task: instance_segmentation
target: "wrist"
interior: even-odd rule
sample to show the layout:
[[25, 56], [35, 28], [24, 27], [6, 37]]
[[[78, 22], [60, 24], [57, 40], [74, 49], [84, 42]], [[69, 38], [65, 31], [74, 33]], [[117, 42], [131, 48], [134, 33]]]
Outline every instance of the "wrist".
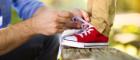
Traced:
[[43, 6], [38, 9], [37, 10], [33, 15], [33, 16], [37, 16], [39, 14], [43, 11], [46, 10], [48, 10], [46, 6]]
[[36, 30], [33, 25], [32, 22], [32, 18], [24, 22], [22, 22], [24, 26], [23, 25], [23, 29], [25, 29], [26, 33], [29, 33], [30, 35], [34, 35], [38, 33], [34, 30]]

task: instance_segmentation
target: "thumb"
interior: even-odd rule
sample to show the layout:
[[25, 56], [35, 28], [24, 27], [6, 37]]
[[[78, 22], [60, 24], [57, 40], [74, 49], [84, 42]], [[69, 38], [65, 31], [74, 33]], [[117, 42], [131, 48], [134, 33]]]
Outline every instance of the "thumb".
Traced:
[[79, 8], [82, 18], [88, 22], [90, 22], [89, 14], [85, 11], [80, 9]]

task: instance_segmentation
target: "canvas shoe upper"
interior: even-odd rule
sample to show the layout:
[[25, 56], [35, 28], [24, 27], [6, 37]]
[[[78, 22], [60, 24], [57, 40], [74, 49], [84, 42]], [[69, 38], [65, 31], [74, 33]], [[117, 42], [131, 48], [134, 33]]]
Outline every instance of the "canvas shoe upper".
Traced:
[[75, 47], [84, 48], [91, 48], [97, 46], [107, 46], [108, 45], [107, 41], [108, 43], [108, 37], [105, 36], [96, 30], [96, 28], [89, 23], [82, 19], [83, 18], [78, 17], [74, 17], [73, 20], [76, 21], [80, 21], [81, 23], [81, 27], [83, 28], [79, 31], [73, 34], [64, 36], [62, 41], [62, 45], [67, 46]]

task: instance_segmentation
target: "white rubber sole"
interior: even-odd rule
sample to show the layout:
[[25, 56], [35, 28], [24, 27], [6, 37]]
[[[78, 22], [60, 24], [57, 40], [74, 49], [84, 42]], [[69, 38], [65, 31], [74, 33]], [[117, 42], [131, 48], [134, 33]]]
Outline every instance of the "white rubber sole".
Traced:
[[99, 48], [108, 47], [108, 43], [84, 43], [72, 41], [64, 40], [60, 43], [64, 46], [70, 47], [83, 48]]

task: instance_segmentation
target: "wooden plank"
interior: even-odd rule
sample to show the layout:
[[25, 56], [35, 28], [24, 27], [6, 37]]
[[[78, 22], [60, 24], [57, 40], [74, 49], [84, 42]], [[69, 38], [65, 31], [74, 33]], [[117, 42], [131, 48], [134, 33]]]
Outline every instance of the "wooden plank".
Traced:
[[125, 53], [113, 48], [92, 48], [86, 49], [72, 48], [64, 48], [63, 51], [62, 56], [63, 56], [62, 60], [140, 60], [140, 59], [138, 59], [135, 57], [133, 57]]

